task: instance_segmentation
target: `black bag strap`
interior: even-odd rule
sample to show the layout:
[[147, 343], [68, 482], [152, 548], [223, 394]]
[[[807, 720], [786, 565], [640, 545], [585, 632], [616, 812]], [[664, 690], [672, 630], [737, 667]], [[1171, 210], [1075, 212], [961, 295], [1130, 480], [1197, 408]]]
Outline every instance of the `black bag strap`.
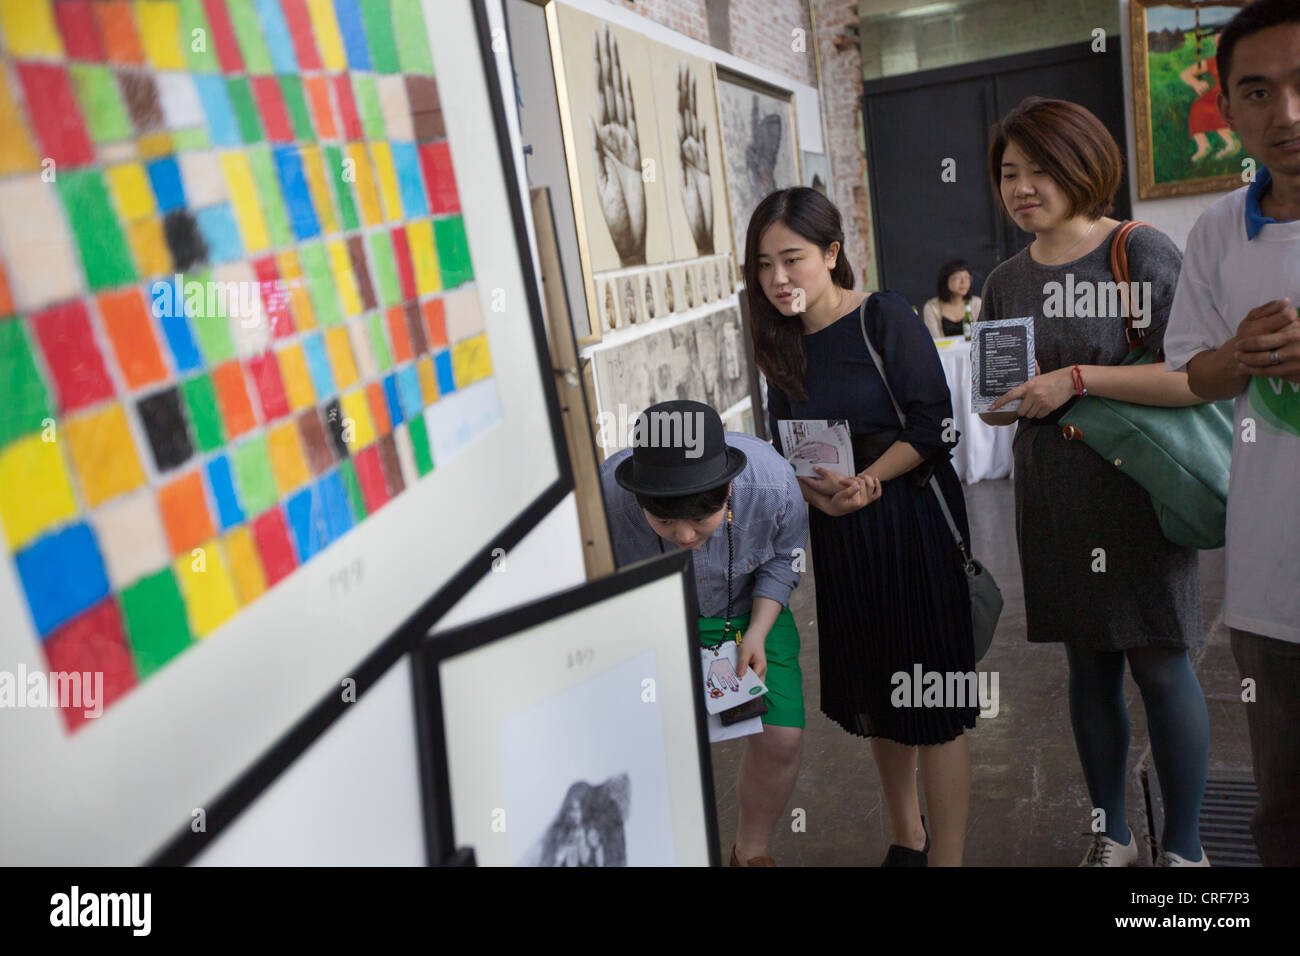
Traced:
[[[859, 309], [859, 321], [863, 339], [879, 374], [899, 419], [900, 427], [905, 430], [907, 426], [906, 418], [889, 384], [882, 361], [867, 333], [865, 322], [865, 310], [868, 299], [864, 299]], [[935, 496], [965, 563], [969, 569], [973, 562], [965, 541], [956, 525], [936, 478], [932, 474], [928, 483]]]

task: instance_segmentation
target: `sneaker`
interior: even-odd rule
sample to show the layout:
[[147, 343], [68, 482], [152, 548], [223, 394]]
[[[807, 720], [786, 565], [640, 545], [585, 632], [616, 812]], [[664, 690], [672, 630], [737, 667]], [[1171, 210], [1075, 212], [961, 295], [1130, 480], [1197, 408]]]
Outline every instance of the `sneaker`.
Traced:
[[1080, 867], [1127, 867], [1132, 865], [1138, 860], [1138, 848], [1135, 837], [1131, 830], [1128, 845], [1122, 845], [1112, 839], [1101, 834], [1092, 834], [1092, 842]]
[[1178, 866], [1197, 867], [1210, 867], [1209, 859], [1202, 847], [1200, 860], [1193, 862], [1162, 848], [1159, 853], [1155, 867], [1174, 867]]

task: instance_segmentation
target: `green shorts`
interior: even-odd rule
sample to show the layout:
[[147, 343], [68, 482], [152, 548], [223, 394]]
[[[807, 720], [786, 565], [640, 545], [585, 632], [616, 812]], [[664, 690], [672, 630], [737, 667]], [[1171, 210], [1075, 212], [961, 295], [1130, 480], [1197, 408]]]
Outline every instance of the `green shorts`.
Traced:
[[[778, 616], [765, 641], [767, 669], [764, 681], [768, 688], [765, 698], [769, 710], [762, 718], [763, 724], [804, 728], [805, 714], [802, 691], [802, 673], [799, 662], [800, 638], [790, 608], [784, 608]], [[699, 617], [698, 625], [701, 647], [713, 647], [722, 639], [724, 619]], [[748, 627], [750, 615], [732, 618], [733, 630], [738, 627], [742, 632]]]

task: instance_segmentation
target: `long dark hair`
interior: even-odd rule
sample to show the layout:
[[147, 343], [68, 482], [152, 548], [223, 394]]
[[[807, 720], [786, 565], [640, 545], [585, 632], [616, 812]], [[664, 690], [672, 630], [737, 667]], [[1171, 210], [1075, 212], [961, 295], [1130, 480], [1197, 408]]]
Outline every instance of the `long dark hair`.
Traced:
[[812, 188], [800, 186], [771, 193], [760, 202], [751, 216], [746, 235], [744, 271], [746, 293], [750, 311], [756, 365], [773, 385], [795, 400], [807, 400], [804, 380], [808, 367], [802, 343], [802, 324], [797, 317], [786, 317], [769, 301], [760, 284], [758, 273], [758, 249], [761, 237], [768, 226], [779, 222], [819, 248], [824, 253], [834, 241], [840, 246], [831, 275], [832, 282], [848, 291], [854, 288], [854, 274], [845, 254], [840, 212], [830, 200]]
[[948, 282], [951, 276], [964, 270], [972, 275], [971, 287], [963, 298], [966, 303], [970, 302], [974, 293], [974, 278], [968, 263], [963, 260], [951, 260], [943, 265], [939, 272], [936, 288], [938, 296], [941, 302], [948, 302], [957, 295], [948, 288]]

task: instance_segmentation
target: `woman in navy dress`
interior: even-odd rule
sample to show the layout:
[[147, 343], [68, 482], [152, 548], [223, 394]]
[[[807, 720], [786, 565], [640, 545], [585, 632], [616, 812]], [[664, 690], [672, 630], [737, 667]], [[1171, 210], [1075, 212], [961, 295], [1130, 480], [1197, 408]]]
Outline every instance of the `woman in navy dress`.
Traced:
[[[803, 187], [773, 192], [758, 205], [748, 226], [744, 267], [757, 364], [768, 380], [771, 432], [781, 452], [779, 419], [845, 419], [853, 437], [856, 476], [849, 478], [820, 470], [821, 478], [799, 480], [810, 509], [810, 532], [816, 585], [823, 712], [847, 731], [870, 739], [890, 815], [892, 843], [884, 865], [961, 865], [970, 791], [970, 756], [964, 729], [974, 727], [978, 700], [922, 700], [917, 675], [959, 675], [975, 673], [969, 594], [959, 552], [933, 491], [923, 480], [932, 470], [960, 532], [970, 540], [963, 494], [949, 456], [955, 442], [950, 395], [937, 352], [927, 328], [899, 294], [854, 292], [852, 268], [844, 257], [840, 214], [820, 192]], [[859, 309], [865, 298], [865, 327], [907, 421], [903, 428], [862, 336]], [[916, 779], [918, 760], [929, 814], [929, 833], [922, 818]]]

